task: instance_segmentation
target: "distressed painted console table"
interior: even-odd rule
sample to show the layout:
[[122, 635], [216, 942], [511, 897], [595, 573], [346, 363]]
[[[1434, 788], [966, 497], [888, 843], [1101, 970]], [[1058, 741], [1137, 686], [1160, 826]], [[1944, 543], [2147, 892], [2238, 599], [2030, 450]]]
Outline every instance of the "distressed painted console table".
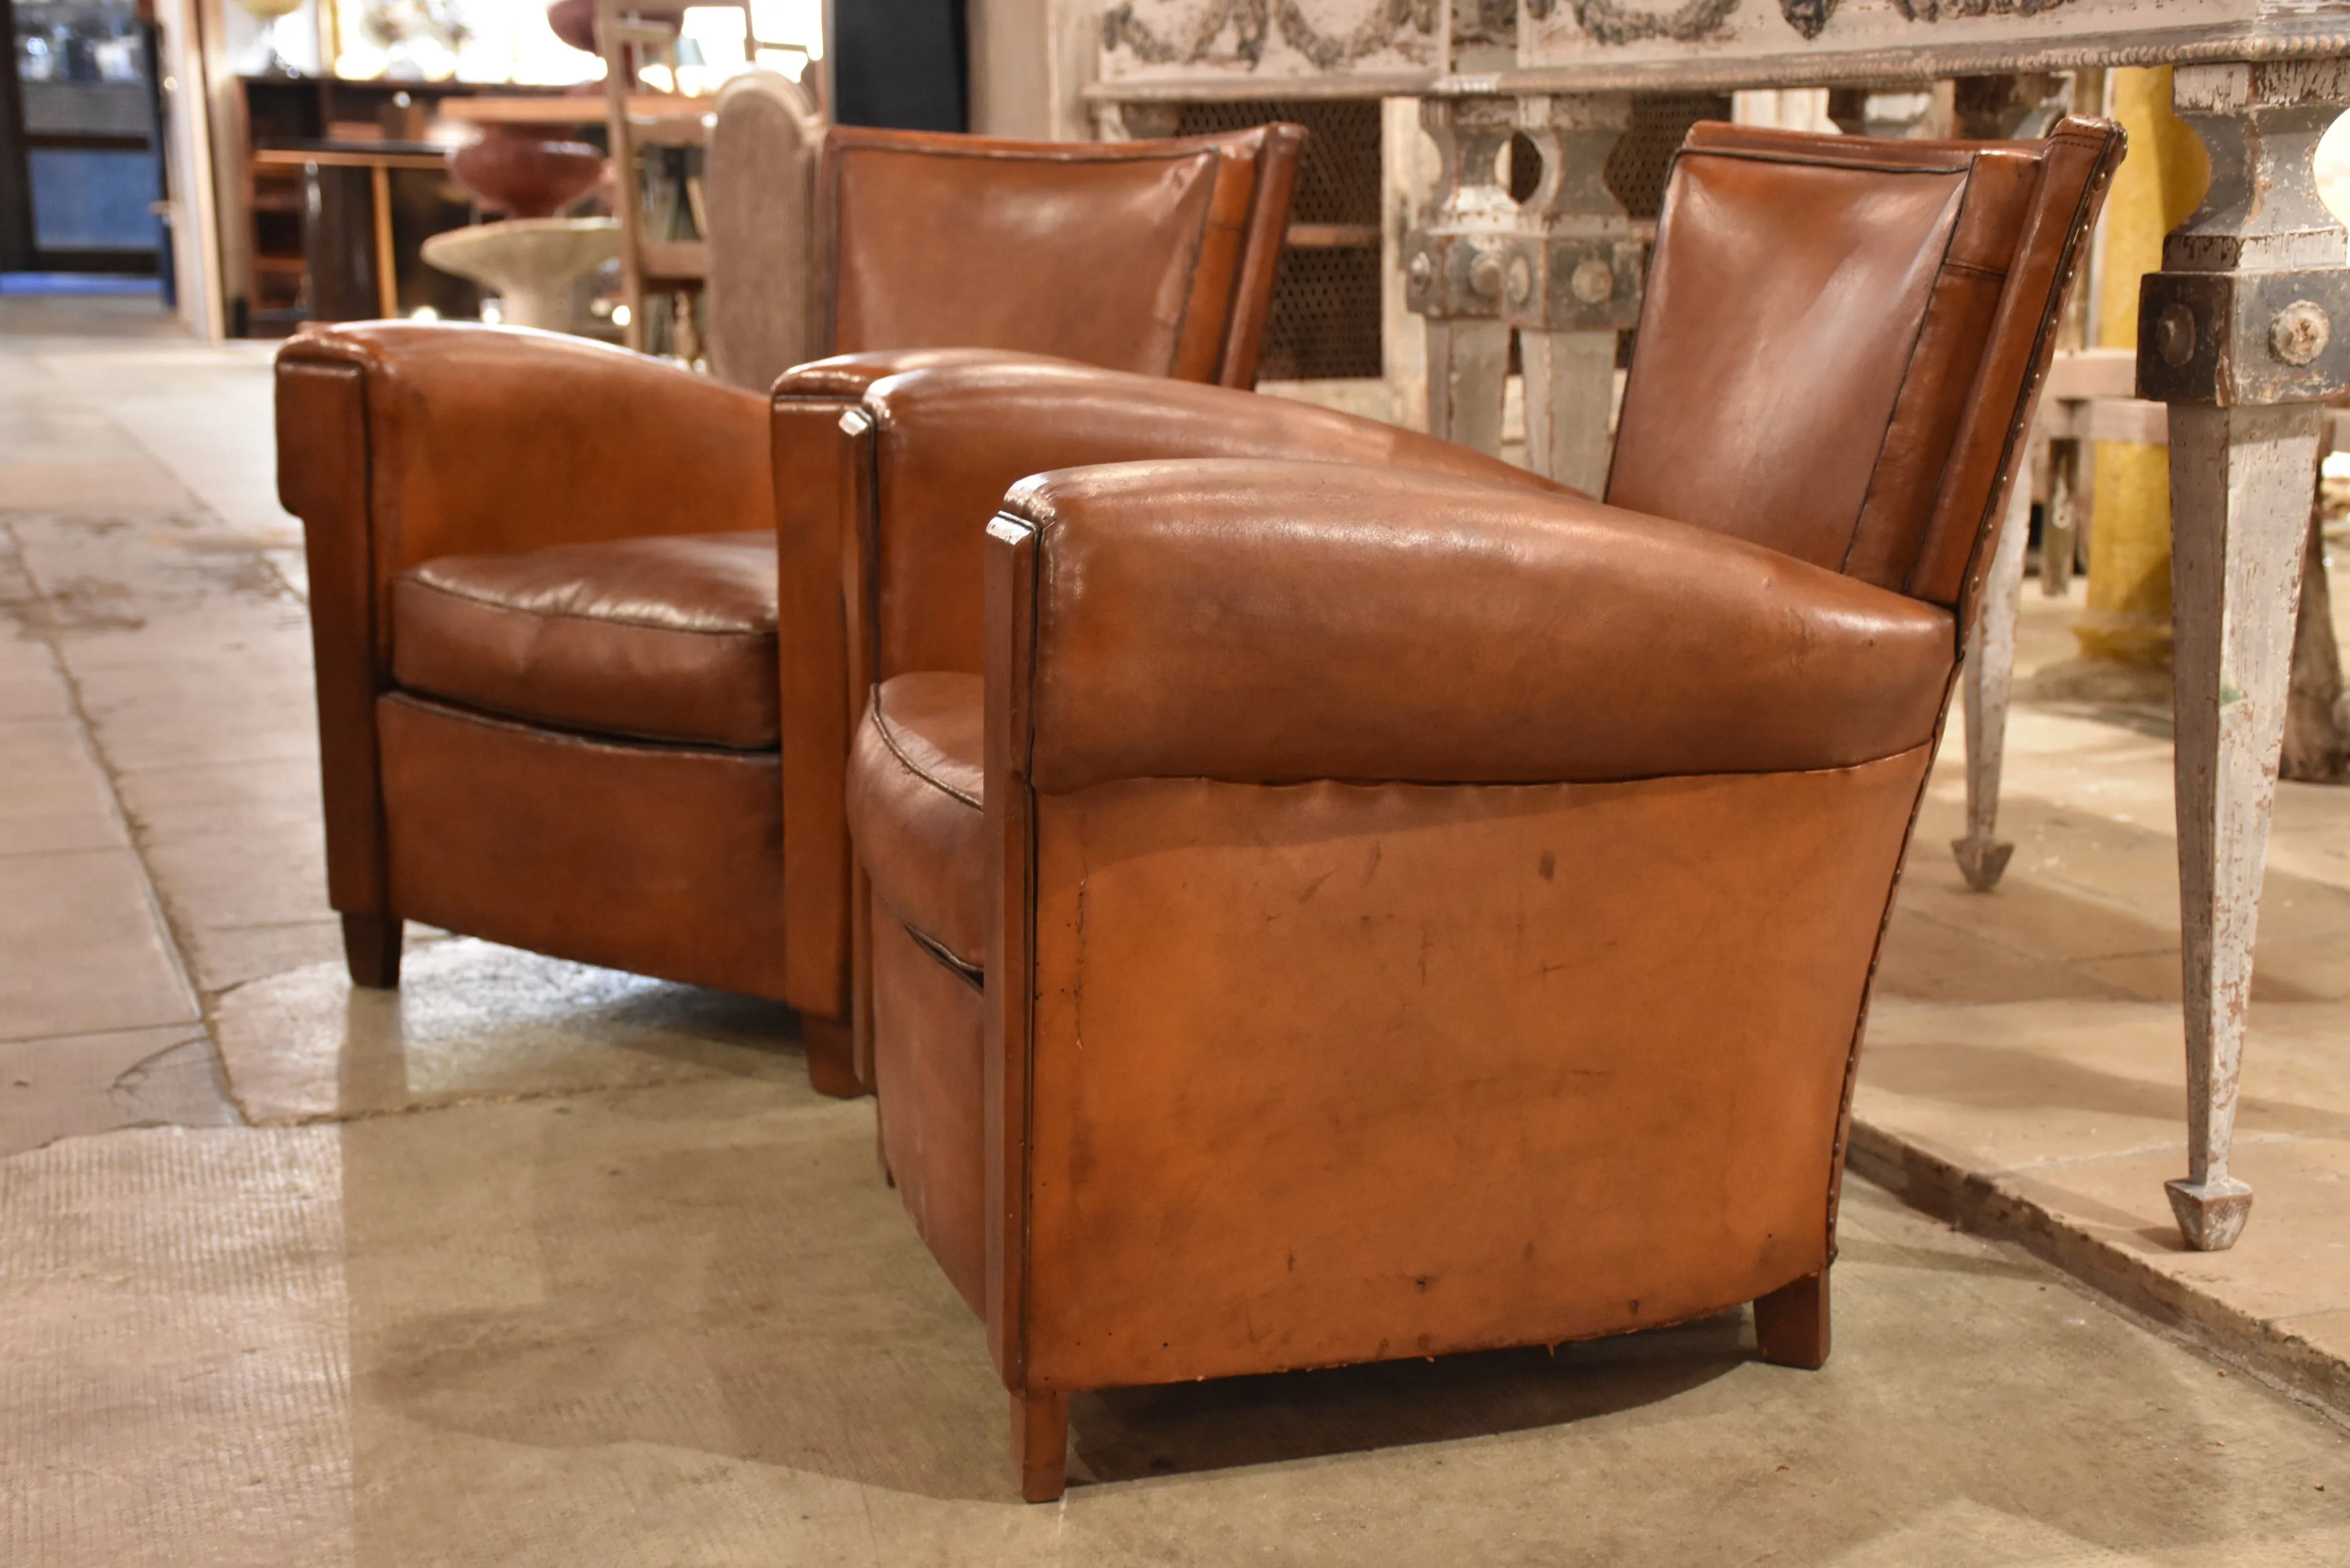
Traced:
[[[2344, 232], [2317, 200], [2312, 164], [2316, 140], [2350, 101], [2350, 0], [1125, 0], [1101, 15], [1097, 99], [1411, 94], [1442, 159], [1437, 199], [1405, 243], [1409, 305], [1426, 319], [1430, 429], [1490, 450], [1497, 444], [1510, 334], [1518, 334], [1524, 373], [1528, 458], [1536, 470], [1595, 491], [1605, 479], [1617, 335], [1638, 316], [1645, 238], [1602, 178], [1637, 93], [1907, 84], [2119, 65], [2176, 64], [2175, 106], [2212, 155], [2210, 194], [2165, 244], [2162, 270], [2144, 280], [2137, 391], [2170, 406], [2178, 797], [2190, 1169], [2168, 1192], [2185, 1240], [2207, 1251], [2232, 1245], [2249, 1215], [2251, 1190], [2228, 1169], [2257, 911], [2282, 735], [2292, 629], [2323, 400], [2350, 391], [2350, 278]], [[1502, 151], [1521, 135], [1540, 151], [1540, 179], [1523, 202], [1511, 198]]]

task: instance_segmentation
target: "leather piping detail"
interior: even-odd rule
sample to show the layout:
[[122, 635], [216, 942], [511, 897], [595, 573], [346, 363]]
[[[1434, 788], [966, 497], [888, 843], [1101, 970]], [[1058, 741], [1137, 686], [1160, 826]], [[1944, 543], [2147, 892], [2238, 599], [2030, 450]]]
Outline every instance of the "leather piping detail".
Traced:
[[1749, 151], [1735, 149], [1684, 146], [1676, 152], [1675, 158], [1705, 157], [1781, 164], [1793, 164], [1878, 173], [1928, 175], [1942, 177], [1970, 175], [1973, 160], [1971, 154], [1959, 154], [1956, 161], [1947, 164], [1884, 163], [1793, 152]]
[[[2099, 161], [2075, 204], [2073, 227], [2056, 265], [2054, 285], [2042, 319], [2001, 461], [2000, 473], [2011, 484], [2019, 443], [2025, 439], [2053, 355], [2053, 338], [2064, 303], [2075, 284], [2085, 254], [2084, 214], [2095, 215], [2102, 205], [2109, 184], [2126, 151], [2127, 136], [2116, 122], [2103, 137], [2074, 133], [2052, 138], [2096, 151]], [[1975, 545], [1961, 574], [1953, 609], [1961, 659], [1967, 639], [1966, 612], [1973, 607], [1986, 557], [1984, 522], [1991, 518], [2005, 499], [2005, 485], [1996, 478], [1977, 526]], [[1915, 598], [1922, 557], [1912, 565], [1902, 589]]]
[[740, 760], [779, 756], [778, 747], [740, 748], [645, 735], [617, 730], [587, 731], [549, 722], [530, 716], [463, 704], [433, 693], [397, 687], [380, 692], [378, 700], [398, 701], [474, 723], [536, 735], [550, 735], [617, 752], [644, 750]]
[[879, 687], [876, 687], [870, 705], [870, 722], [893, 756], [910, 775], [974, 810], [983, 810], [983, 802], [927, 772], [912, 762], [899, 743], [889, 722], [883, 715]]

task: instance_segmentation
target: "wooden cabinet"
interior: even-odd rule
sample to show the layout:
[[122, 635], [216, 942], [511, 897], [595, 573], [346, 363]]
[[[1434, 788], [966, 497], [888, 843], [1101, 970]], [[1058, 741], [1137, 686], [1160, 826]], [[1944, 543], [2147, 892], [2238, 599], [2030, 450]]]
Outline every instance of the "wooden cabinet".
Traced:
[[442, 149], [421, 140], [443, 99], [494, 90], [502, 96], [542, 96], [529, 88], [458, 84], [255, 77], [238, 78], [227, 138], [233, 154], [219, 183], [226, 322], [232, 337], [283, 337], [301, 322], [405, 315], [427, 306], [444, 316], [471, 317], [479, 302], [473, 285], [424, 265], [417, 252], [428, 235], [471, 222], [477, 214], [444, 173]]

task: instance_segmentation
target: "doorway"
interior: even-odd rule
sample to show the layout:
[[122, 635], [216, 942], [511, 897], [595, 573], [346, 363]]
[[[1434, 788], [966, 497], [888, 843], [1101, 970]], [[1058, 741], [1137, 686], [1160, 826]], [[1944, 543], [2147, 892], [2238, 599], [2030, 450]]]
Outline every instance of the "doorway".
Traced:
[[8, 11], [10, 59], [0, 74], [0, 274], [163, 275], [169, 296], [168, 247], [157, 207], [164, 196], [154, 23], [136, 0], [0, 0]]

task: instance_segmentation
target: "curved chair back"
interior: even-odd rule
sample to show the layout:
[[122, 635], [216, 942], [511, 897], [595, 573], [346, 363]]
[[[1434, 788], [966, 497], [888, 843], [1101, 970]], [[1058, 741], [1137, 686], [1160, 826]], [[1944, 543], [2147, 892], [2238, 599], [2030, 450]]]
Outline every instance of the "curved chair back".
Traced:
[[818, 180], [818, 282], [827, 336], [818, 351], [831, 354], [948, 345], [1047, 354], [1117, 369], [1247, 388], [1253, 382], [1304, 129], [1282, 122], [1209, 136], [1113, 143], [1064, 143], [837, 127], [827, 134]]
[[2125, 150], [2118, 127], [2068, 118], [2043, 140], [2002, 142], [1849, 141], [1709, 122], [1692, 130], [1669, 178], [1607, 495], [1611, 504], [1731, 534], [1962, 613], [1994, 544], [2006, 486], [2052, 353], [2065, 281], [2085, 254], [2088, 225]]

